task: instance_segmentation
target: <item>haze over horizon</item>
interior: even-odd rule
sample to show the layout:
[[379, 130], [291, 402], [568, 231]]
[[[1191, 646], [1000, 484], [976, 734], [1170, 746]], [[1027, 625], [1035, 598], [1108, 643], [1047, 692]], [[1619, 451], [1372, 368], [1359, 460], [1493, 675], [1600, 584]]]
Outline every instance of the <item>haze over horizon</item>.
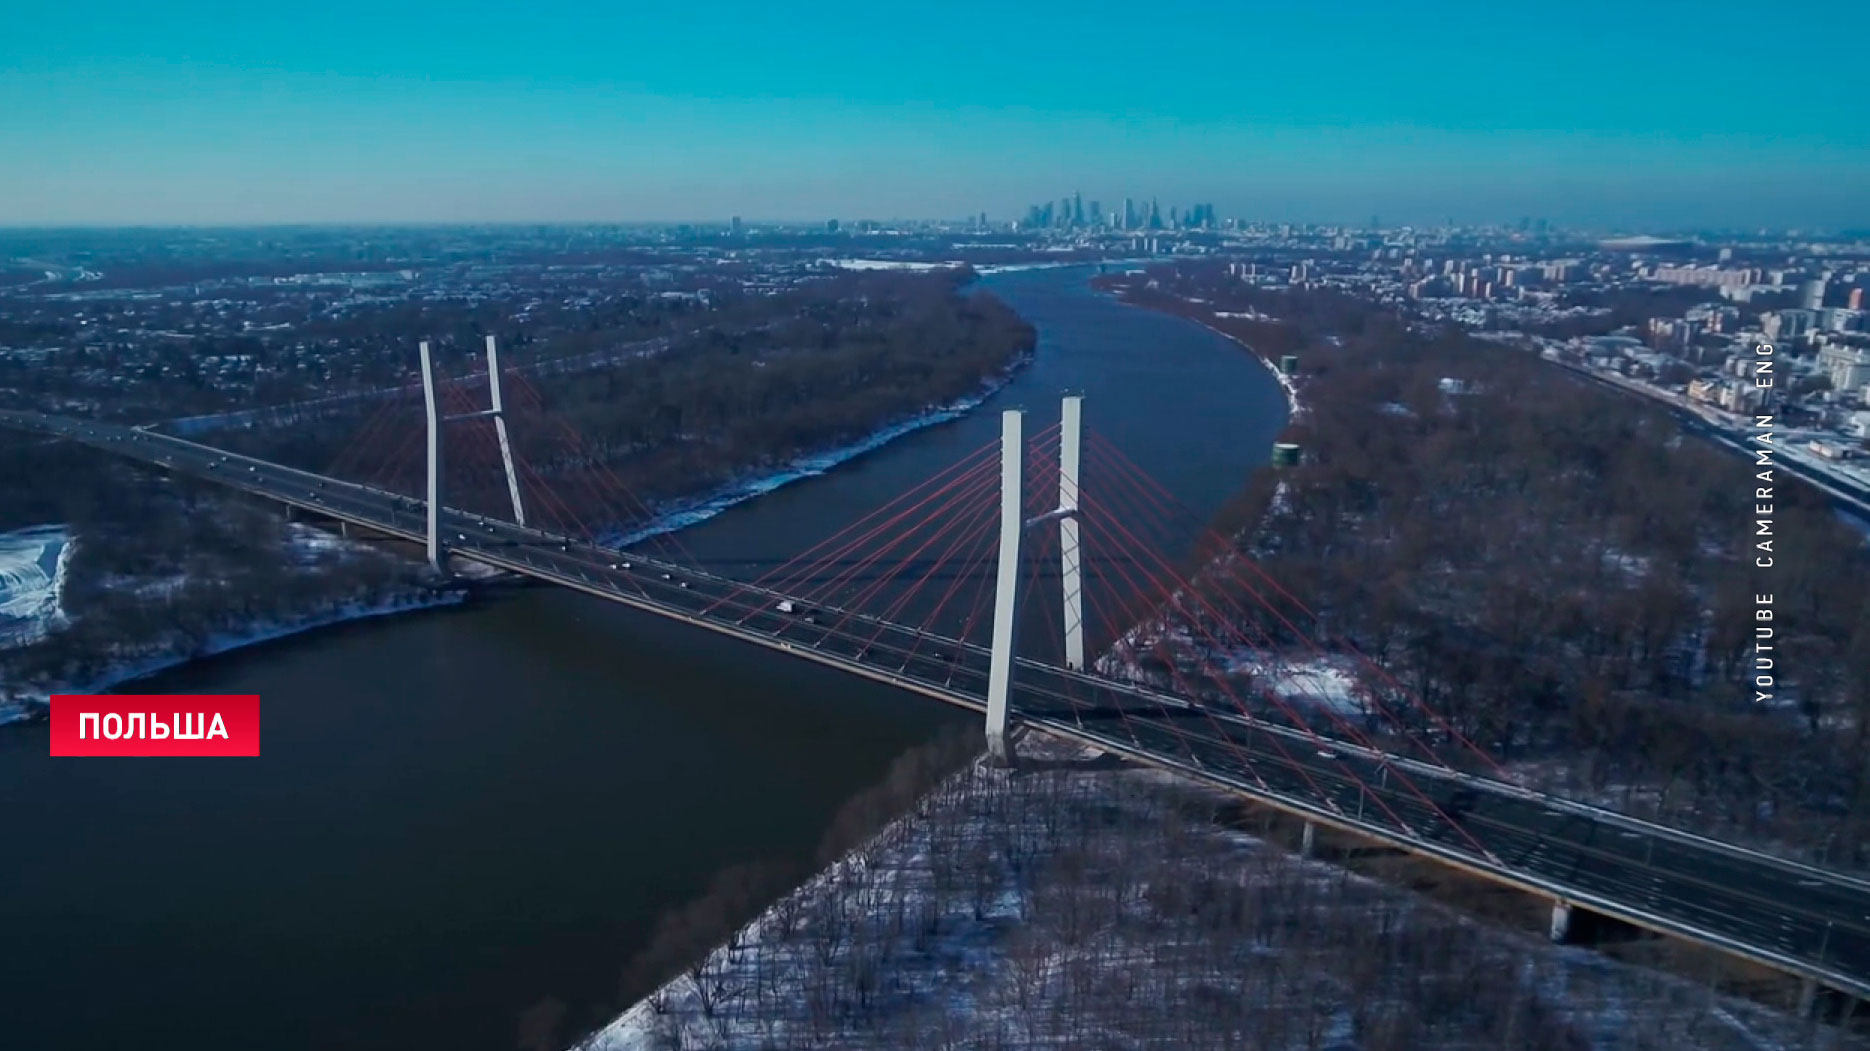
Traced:
[[[1018, 216], [1027, 204], [1081, 191], [1087, 199], [1213, 203], [1222, 215], [1285, 221], [1492, 222], [1527, 216], [1608, 229], [1870, 226], [1870, 139], [1859, 107], [1870, 77], [1841, 50], [1820, 82], [1750, 63], [1762, 43], [1758, 6], [1732, 3], [1621, 5], [1585, 0], [1563, 10], [1456, 3], [1424, 7], [1159, 4], [958, 4], [908, 11], [838, 0], [808, 13], [742, 1], [608, 13], [554, 0], [524, 10], [480, 1], [381, 8], [340, 0], [313, 13], [194, 0], [158, 7], [107, 0], [93, 5], [37, 5], [16, 13], [0, 48], [1, 225], [45, 225], [758, 220]], [[1870, 7], [1825, 2], [1800, 17], [1845, 47], [1870, 31]]]

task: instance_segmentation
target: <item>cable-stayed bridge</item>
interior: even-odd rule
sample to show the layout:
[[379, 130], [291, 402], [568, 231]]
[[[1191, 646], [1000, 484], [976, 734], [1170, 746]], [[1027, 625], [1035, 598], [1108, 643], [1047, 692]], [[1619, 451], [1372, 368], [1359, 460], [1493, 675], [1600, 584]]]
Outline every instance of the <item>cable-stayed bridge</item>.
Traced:
[[[775, 564], [703, 562], [685, 550], [678, 536], [640, 528], [653, 517], [582, 437], [520, 375], [501, 371], [489, 339], [487, 372], [440, 382], [425, 343], [420, 403], [386, 396], [328, 470], [311, 471], [144, 429], [32, 413], [0, 412], [0, 425], [77, 442], [284, 504], [289, 508], [422, 545], [437, 572], [462, 559], [562, 586], [983, 713], [990, 750], [1004, 757], [1014, 748], [1010, 732], [1026, 726], [1183, 774], [1301, 816], [1309, 824], [1338, 827], [1552, 899], [1555, 938], [1578, 908], [1714, 946], [1854, 996], [1870, 996], [1870, 882], [1526, 789], [1450, 721], [1351, 647], [1308, 638], [1298, 625], [1311, 611], [1222, 540], [1184, 571], [1151, 540], [1179, 510], [1169, 494], [1117, 448], [1083, 426], [1081, 399], [1066, 397], [1058, 424], [1027, 435], [1021, 412], [1004, 413], [1002, 435], [807, 549]], [[1350, 700], [1295, 677], [1281, 689], [1239, 671], [1235, 661], [1278, 651], [1351, 662], [1369, 687]]]

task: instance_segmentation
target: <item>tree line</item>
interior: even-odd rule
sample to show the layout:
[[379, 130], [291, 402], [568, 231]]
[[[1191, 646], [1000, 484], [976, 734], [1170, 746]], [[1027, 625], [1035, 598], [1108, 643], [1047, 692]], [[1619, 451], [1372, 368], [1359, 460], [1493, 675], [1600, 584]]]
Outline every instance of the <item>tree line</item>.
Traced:
[[[707, 328], [680, 338], [662, 353], [595, 369], [532, 378], [551, 421], [515, 409], [511, 434], [517, 454], [532, 472], [527, 484], [544, 486], [571, 517], [588, 524], [621, 529], [635, 510], [604, 496], [611, 479], [648, 504], [691, 498], [739, 477], [772, 469], [798, 457], [859, 440], [885, 425], [980, 391], [1032, 350], [1036, 334], [1011, 309], [989, 295], [966, 291], [962, 275], [887, 273], [834, 276], [786, 299], [789, 309], [752, 328]], [[323, 472], [371, 421], [376, 405], [359, 405], [355, 410], [289, 427], [232, 432], [216, 440], [252, 454]], [[464, 452], [450, 469], [451, 503], [492, 514], [507, 514], [505, 481], [487, 439], [451, 429], [448, 440], [463, 449], [476, 442], [481, 457], [470, 464]], [[405, 444], [403, 457], [373, 477], [413, 495], [420, 491], [422, 467], [414, 444]], [[423, 427], [413, 396], [396, 408], [394, 432], [407, 437]], [[368, 467], [353, 477], [372, 481]]]

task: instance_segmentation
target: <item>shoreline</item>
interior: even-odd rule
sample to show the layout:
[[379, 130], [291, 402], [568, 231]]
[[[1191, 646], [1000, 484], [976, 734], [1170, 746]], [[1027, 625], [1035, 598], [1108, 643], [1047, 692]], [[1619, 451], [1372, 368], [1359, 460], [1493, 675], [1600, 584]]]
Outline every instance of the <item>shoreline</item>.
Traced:
[[856, 441], [797, 456], [773, 469], [729, 481], [700, 496], [670, 501], [657, 508], [652, 522], [631, 532], [605, 538], [620, 547], [701, 524], [737, 505], [802, 480], [817, 477], [910, 434], [957, 419], [975, 410], [1010, 384], [1015, 374], [1031, 364], [1036, 352], [1028, 351], [1013, 358], [1001, 373], [984, 382], [979, 391], [882, 426]]
[[0, 697], [0, 728], [15, 723], [31, 723], [43, 719], [49, 710], [50, 695], [65, 693], [100, 693], [198, 661], [344, 624], [400, 614], [461, 605], [467, 601], [465, 591], [455, 590], [428, 597], [413, 593], [361, 605], [349, 604], [301, 620], [254, 626], [213, 636], [201, 649], [190, 653], [146, 657], [118, 664], [84, 682], [57, 684], [41, 696], [36, 692], [22, 696]]
[[1206, 321], [1190, 318], [1190, 320], [1219, 335], [1245, 350], [1261, 363], [1285, 392], [1288, 408], [1288, 424], [1304, 414], [1305, 407], [1299, 397], [1295, 381], [1281, 370], [1263, 354], [1245, 341], [1225, 331]]
[[[1034, 350], [1015, 356], [999, 374], [983, 382], [980, 391], [882, 426], [857, 441], [796, 457], [774, 470], [729, 482], [702, 496], [660, 507], [651, 523], [632, 532], [606, 540], [620, 547], [702, 524], [737, 505], [802, 480], [817, 477], [909, 434], [956, 419], [974, 410], [1005, 388], [1018, 372], [1032, 363]], [[246, 649], [344, 623], [460, 605], [467, 600], [464, 593], [457, 591], [431, 599], [391, 599], [348, 610], [340, 608], [299, 622], [259, 626], [214, 637], [201, 651], [147, 658], [114, 666], [82, 684], [58, 684], [40, 696], [38, 691], [19, 697], [0, 695], [0, 726], [39, 721], [49, 709], [49, 696], [54, 693], [99, 693], [206, 658]]]
[[[1124, 305], [1141, 310], [1151, 310], [1163, 315], [1187, 320], [1220, 336], [1244, 350], [1262, 365], [1284, 391], [1288, 407], [1288, 423], [1302, 416], [1307, 411], [1300, 397], [1295, 381], [1283, 373], [1269, 358], [1243, 339], [1216, 326], [1211, 319], [1204, 319], [1160, 309], [1137, 303], [1124, 294], [1121, 288], [1103, 292]], [[1182, 297], [1175, 297], [1182, 303], [1194, 302]]]

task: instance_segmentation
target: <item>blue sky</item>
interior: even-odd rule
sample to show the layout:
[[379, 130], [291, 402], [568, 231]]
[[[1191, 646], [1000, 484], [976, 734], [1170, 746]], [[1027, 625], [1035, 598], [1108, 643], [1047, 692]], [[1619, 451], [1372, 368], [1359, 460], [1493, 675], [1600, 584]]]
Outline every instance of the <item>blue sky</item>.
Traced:
[[1719, 0], [1507, 4], [1082, 2], [812, 3], [363, 3], [335, 0], [310, 5], [96, 0], [15, 5], [0, 41], [0, 223], [660, 220], [1015, 215], [1028, 203], [1081, 190], [1087, 198], [1160, 197], [1164, 206], [1211, 200], [1222, 213], [1277, 220], [1483, 221], [1531, 216], [1598, 226], [1870, 226], [1870, 78], [1859, 52], [1870, 35], [1870, 4], [1821, 2], [1778, 9]]

